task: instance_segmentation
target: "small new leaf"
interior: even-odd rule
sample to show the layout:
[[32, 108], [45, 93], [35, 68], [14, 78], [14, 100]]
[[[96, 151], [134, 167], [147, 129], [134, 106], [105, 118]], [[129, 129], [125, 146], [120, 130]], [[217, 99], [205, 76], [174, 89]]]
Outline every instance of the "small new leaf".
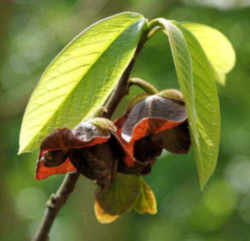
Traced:
[[126, 212], [131, 210], [134, 206], [140, 194], [141, 190], [141, 181], [139, 176], [133, 175], [129, 175], [117, 174], [117, 175], [112, 184], [108, 188], [103, 190], [99, 190], [96, 195], [95, 212], [96, 212], [98, 221], [102, 223], [108, 223], [113, 221], [117, 218], [122, 214]]
[[135, 208], [134, 208], [136, 212], [137, 212], [140, 214], [148, 213], [153, 215], [157, 213], [157, 202], [154, 193], [147, 183], [146, 183], [142, 177], [141, 178], [141, 193], [139, 197], [136, 202]]

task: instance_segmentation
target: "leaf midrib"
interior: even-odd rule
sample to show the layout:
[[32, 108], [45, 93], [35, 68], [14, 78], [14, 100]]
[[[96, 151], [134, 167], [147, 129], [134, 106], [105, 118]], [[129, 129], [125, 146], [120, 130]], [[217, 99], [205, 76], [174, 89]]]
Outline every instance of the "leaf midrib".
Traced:
[[[84, 75], [76, 84], [71, 90], [65, 97], [62, 102], [58, 105], [57, 110], [50, 115], [50, 116], [40, 129], [37, 130], [37, 132], [43, 132], [44, 129], [48, 128], [47, 126], [48, 124], [55, 116], [60, 111], [62, 107], [65, 103], [70, 95], [72, 95], [72, 94], [79, 85], [83, 79], [83, 78], [87, 76], [90, 70], [95, 66], [102, 56], [103, 55], [107, 52], [110, 47], [126, 30], [130, 27], [135, 24], [139, 24], [137, 23], [146, 19], [143, 17], [142, 17], [136, 21], [131, 23], [124, 28], [107, 46], [104, 51], [102, 51], [100, 55], [98, 55], [92, 65], [89, 66]], [[34, 141], [34, 139], [37, 137], [37, 133], [29, 142], [29, 144], [25, 146], [26, 147], [22, 149], [21, 152], [26, 150], [30, 148], [30, 145], [32, 145]], [[39, 125], [35, 124], [34, 127]], [[60, 56], [60, 55], [61, 54], [57, 55]], [[45, 70], [45, 72], [44, 75], [46, 72]], [[53, 65], [53, 62], [52, 63]]]

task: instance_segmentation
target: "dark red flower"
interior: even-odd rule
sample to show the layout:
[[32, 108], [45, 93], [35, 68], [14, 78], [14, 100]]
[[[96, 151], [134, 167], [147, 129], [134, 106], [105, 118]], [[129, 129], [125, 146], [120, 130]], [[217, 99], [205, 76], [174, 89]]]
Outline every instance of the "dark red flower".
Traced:
[[125, 152], [116, 134], [116, 128], [111, 121], [103, 118], [96, 118], [82, 122], [72, 130], [65, 128], [56, 130], [47, 137], [46, 137], [41, 146], [36, 172], [36, 179], [43, 179], [54, 174], [64, 173], [78, 171], [87, 177], [94, 180], [103, 188], [108, 186], [112, 181], [116, 173], [118, 162], [127, 155], [130, 155]]
[[127, 112], [122, 117], [115, 121], [115, 123], [118, 129], [118, 134], [120, 137], [124, 147], [129, 151], [134, 158], [132, 159], [127, 155], [123, 163], [122, 161], [117, 169], [121, 172], [128, 173], [145, 174], [149, 173], [156, 157], [159, 156], [164, 148], [168, 151], [179, 154], [188, 152], [190, 145], [190, 138], [186, 111], [182, 96], [180, 92], [176, 90], [167, 90], [158, 94], [140, 98], [133, 102], [133, 106], [129, 108]]

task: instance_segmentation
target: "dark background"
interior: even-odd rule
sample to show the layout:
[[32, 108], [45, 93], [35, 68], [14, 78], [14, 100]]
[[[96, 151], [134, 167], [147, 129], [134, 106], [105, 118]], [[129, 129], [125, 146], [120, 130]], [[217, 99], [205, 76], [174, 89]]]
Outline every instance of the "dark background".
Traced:
[[[81, 178], [71, 198], [56, 220], [51, 235], [51, 241], [95, 241], [99, 240], [114, 241], [244, 241], [250, 240], [250, 114], [249, 110], [250, 100], [250, 7], [248, 1], [232, 0], [201, 1], [202, 5], [197, 1], [139, 0], [39, 0], [0, 0], [0, 148], [0, 241], [29, 240], [40, 222], [46, 201], [51, 193], [55, 191], [64, 176], [56, 176], [40, 182], [34, 180], [35, 161], [37, 153], [17, 156], [19, 130], [24, 109], [30, 95], [44, 69], [63, 46], [88, 25], [104, 17], [123, 11], [137, 11], [149, 18], [159, 17], [207, 24], [222, 31], [232, 42], [237, 54], [237, 65], [228, 76], [226, 87], [218, 86], [221, 103], [222, 121], [222, 134], [221, 147], [217, 170], [204, 191], [200, 191], [196, 174], [195, 164], [192, 154], [179, 156], [165, 153], [159, 158], [153, 171], [146, 179], [155, 192], [158, 202], [159, 213], [154, 216], [131, 213], [123, 216], [115, 223], [107, 225], [98, 224], [93, 213], [94, 184], [85, 178]], [[138, 59], [133, 76], [141, 77], [153, 83], [160, 89], [177, 87], [176, 76], [170, 53], [167, 39], [159, 32], [148, 44]], [[120, 106], [120, 111], [124, 110], [125, 102]]]

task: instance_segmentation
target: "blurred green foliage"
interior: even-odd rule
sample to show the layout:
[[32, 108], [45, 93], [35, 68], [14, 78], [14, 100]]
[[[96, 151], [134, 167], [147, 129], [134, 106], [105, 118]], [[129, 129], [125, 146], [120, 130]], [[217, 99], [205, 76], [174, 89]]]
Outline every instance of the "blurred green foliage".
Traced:
[[[35, 161], [37, 153], [17, 156], [18, 138], [22, 115], [27, 101], [43, 70], [63, 46], [84, 28], [99, 19], [115, 13], [128, 10], [140, 12], [149, 18], [158, 17], [203, 23], [219, 29], [230, 39], [236, 49], [237, 61], [235, 69], [230, 73], [225, 87], [218, 86], [221, 101], [222, 121], [222, 136], [221, 147], [217, 170], [205, 190], [200, 193], [192, 152], [188, 155], [173, 155], [165, 152], [158, 160], [150, 176], [146, 178], [156, 194], [159, 212], [156, 216], [131, 214], [123, 216], [115, 224], [103, 225], [97, 223], [93, 210], [95, 185], [85, 178], [81, 179], [69, 201], [58, 217], [53, 227], [51, 240], [56, 241], [72, 240], [77, 241], [113, 240], [128, 241], [132, 240], [143, 241], [250, 241], [250, 150], [249, 146], [250, 132], [249, 92], [250, 88], [250, 39], [248, 31], [250, 23], [250, 7], [240, 7], [246, 5], [247, 1], [234, 1], [230, 8], [215, 8], [218, 4], [208, 7], [195, 4], [190, 1], [146, 0], [64, 0], [58, 1], [12, 0], [14, 1], [2, 0], [0, 4], [0, 48], [1, 52], [0, 67], [0, 133], [0, 171], [1, 175], [0, 188], [0, 241], [29, 240], [37, 227], [43, 214], [45, 202], [51, 193], [56, 190], [63, 177], [57, 176], [38, 182], [34, 180]], [[138, 76], [154, 83], [159, 89], [177, 87], [176, 76], [167, 40], [160, 32], [149, 42], [137, 61], [133, 76]], [[124, 111], [127, 98], [120, 107], [116, 115]], [[138, 89], [132, 88], [131, 95]]]

